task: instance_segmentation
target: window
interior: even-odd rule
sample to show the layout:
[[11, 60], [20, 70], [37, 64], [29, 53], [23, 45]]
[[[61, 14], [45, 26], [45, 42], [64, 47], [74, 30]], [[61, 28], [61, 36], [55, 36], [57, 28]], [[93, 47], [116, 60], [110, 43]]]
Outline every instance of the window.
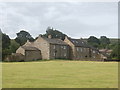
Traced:
[[55, 49], [55, 45], [54, 44], [53, 49]]
[[82, 47], [81, 49], [81, 53], [83, 51]]
[[78, 43], [78, 41], [75, 42]]
[[64, 46], [64, 49], [66, 49], [66, 46]]
[[55, 52], [54, 51], [53, 56], [55, 56]]
[[77, 47], [77, 51], [79, 51], [79, 47]]
[[95, 58], [95, 56], [92, 57]]
[[64, 56], [66, 56], [66, 53], [64, 53]]
[[95, 53], [95, 51], [92, 52]]

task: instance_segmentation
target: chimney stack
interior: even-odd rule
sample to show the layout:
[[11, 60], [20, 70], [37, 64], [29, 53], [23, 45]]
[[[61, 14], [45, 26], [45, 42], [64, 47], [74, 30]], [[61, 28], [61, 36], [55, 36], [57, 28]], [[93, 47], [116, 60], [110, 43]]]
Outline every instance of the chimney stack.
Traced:
[[47, 37], [51, 39], [53, 37], [51, 35], [47, 35], [49, 36]]
[[27, 42], [31, 42], [28, 40], [27, 38]]

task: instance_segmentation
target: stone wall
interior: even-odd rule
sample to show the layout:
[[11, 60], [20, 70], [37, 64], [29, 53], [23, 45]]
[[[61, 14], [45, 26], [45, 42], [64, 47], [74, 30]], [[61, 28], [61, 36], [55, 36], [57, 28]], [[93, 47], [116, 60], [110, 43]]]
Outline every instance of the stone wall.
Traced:
[[34, 47], [39, 48], [37, 49], [41, 50], [42, 59], [50, 59], [49, 54], [49, 43], [48, 43], [41, 37], [37, 37], [39, 38], [35, 41], [34, 42]]
[[50, 44], [50, 59], [69, 59], [69, 46], [67, 45], [60, 45], [54, 44]]
[[41, 54], [41, 52], [39, 51], [30, 50], [32, 51], [28, 50], [26, 50], [25, 53], [25, 61], [30, 61], [42, 59]]
[[16, 53], [22, 53], [20, 54], [25, 55], [25, 50], [20, 46], [16, 51]]
[[15, 54], [10, 55], [5, 58], [5, 61], [11, 62], [15, 62], [24, 61], [25, 60], [25, 56], [21, 54], [17, 53], [13, 53]]
[[73, 59], [74, 61], [75, 57], [75, 48], [73, 44], [66, 38], [65, 38], [64, 42], [66, 42], [69, 46], [69, 59]]

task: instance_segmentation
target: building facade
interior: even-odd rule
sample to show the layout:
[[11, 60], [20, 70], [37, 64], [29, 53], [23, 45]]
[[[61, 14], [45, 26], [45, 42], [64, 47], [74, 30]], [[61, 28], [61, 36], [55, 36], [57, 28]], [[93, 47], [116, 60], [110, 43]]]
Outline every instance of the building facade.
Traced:
[[102, 60], [103, 58], [102, 54], [96, 49], [92, 47], [85, 42], [81, 39], [75, 39], [67, 37], [66, 36], [64, 42], [66, 42], [70, 47], [70, 59], [77, 60]]
[[106, 55], [101, 54], [96, 48], [94, 48], [87, 44], [87, 42], [86, 42], [81, 39], [74, 39], [69, 37], [65, 37], [65, 40], [64, 41], [60, 39], [56, 39], [51, 37], [51, 35], [49, 35], [48, 38], [39, 36], [34, 42], [30, 42], [28, 41], [22, 46], [17, 49], [16, 53], [20, 53], [20, 54], [24, 55], [25, 59], [25, 61], [30, 61], [40, 59], [64, 59], [81, 60], [101, 60], [106, 59], [108, 58], [104, 56]]
[[24, 61], [31, 61], [35, 60], [42, 59], [41, 52], [40, 50], [34, 47], [26, 46], [20, 46], [16, 51], [16, 53], [20, 53], [20, 54], [24, 55]]
[[35, 47], [41, 50], [42, 58], [43, 59], [69, 59], [69, 45], [61, 40], [59, 39], [54, 39], [50, 37], [47, 37], [49, 38], [39, 36], [37, 40], [35, 41], [34, 42], [34, 47]]

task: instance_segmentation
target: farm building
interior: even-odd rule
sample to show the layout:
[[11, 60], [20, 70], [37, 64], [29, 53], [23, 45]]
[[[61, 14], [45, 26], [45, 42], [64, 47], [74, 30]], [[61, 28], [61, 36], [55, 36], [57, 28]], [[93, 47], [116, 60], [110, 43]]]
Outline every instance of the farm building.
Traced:
[[102, 54], [95, 48], [94, 48], [87, 44], [87, 42], [86, 42], [81, 39], [74, 39], [69, 37], [65, 37], [65, 40], [64, 41], [60, 39], [56, 39], [51, 37], [51, 35], [49, 35], [48, 38], [40, 36], [33, 42], [28, 41], [22, 46], [17, 49], [16, 53], [19, 53], [25, 56], [25, 61], [30, 61], [40, 59], [65, 59], [82, 60], [100, 60], [107, 59], [107, 57], [103, 54]]
[[13, 62], [17, 62], [24, 61], [25, 58], [24, 55], [23, 55], [20, 53], [12, 53], [12, 55], [7, 56], [5, 59], [5, 61], [9, 62], [9, 61]]
[[60, 39], [55, 39], [50, 36], [52, 35], [49, 35], [48, 38], [39, 36], [37, 40], [35, 41], [34, 42], [34, 47], [35, 47], [41, 50], [42, 58], [43, 59], [68, 59], [69, 57], [69, 45]]
[[16, 53], [20, 53], [20, 54], [24, 55], [24, 61], [28, 61], [37, 60], [42, 58], [41, 55], [41, 51], [35, 47], [27, 46], [20, 46], [16, 51]]
[[81, 39], [74, 39], [69, 37], [65, 37], [64, 43], [65, 41], [70, 47], [70, 59], [79, 60], [89, 60], [87, 59], [92, 60], [99, 60], [103, 59], [103, 56], [105, 59], [105, 56], [101, 54], [98, 50], [90, 46], [85, 42]]

